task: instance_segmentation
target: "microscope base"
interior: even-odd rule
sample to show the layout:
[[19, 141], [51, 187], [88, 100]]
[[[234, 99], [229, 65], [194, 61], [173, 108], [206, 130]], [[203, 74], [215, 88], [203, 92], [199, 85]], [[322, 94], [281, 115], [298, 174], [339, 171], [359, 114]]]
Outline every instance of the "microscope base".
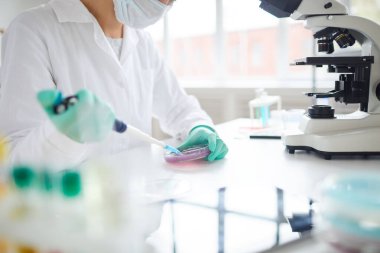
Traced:
[[296, 150], [312, 151], [324, 156], [325, 159], [330, 160], [334, 156], [353, 156], [360, 155], [365, 157], [370, 156], [380, 156], [380, 141], [378, 141], [380, 134], [380, 116], [376, 115], [371, 115], [359, 112], [349, 115], [339, 116], [335, 119], [323, 119], [319, 120], [311, 119], [305, 115], [301, 126], [301, 130], [284, 135], [283, 140], [290, 154], [294, 154]]
[[331, 152], [321, 151], [311, 147], [301, 146], [286, 146], [287, 150], [288, 150], [289, 154], [295, 154], [295, 151], [300, 150], [298, 151], [314, 152], [320, 155], [326, 160], [331, 160], [333, 156], [363, 156], [361, 157], [366, 158], [369, 156], [380, 156], [380, 152]]

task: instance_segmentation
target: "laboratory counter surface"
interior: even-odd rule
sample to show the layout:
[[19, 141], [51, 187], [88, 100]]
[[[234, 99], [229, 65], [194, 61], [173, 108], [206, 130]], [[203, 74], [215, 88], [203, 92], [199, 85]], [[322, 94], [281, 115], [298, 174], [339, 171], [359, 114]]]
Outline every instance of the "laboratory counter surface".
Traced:
[[[241, 192], [233, 197], [241, 199], [235, 201], [252, 202], [253, 207], [259, 209], [268, 205], [273, 199], [265, 197], [265, 192], [268, 187], [279, 189], [281, 194], [297, 195], [318, 202], [318, 186], [328, 176], [339, 173], [352, 173], [366, 171], [378, 171], [380, 167], [380, 157], [335, 157], [331, 160], [326, 160], [314, 153], [300, 152], [289, 154], [281, 140], [267, 139], [250, 139], [245, 130], [249, 128], [251, 123], [249, 119], [238, 119], [217, 126], [217, 130], [221, 138], [225, 141], [229, 148], [229, 152], [225, 159], [211, 163], [202, 160], [193, 162], [173, 164], [164, 161], [164, 152], [161, 148], [153, 146], [142, 146], [110, 157], [112, 161], [122, 165], [130, 180], [132, 174], [135, 186], [144, 186], [147, 200], [156, 203], [169, 201], [171, 208], [182, 203], [189, 204], [189, 207], [209, 205], [210, 201], [191, 202], [194, 195], [202, 198], [219, 191], [219, 197], [224, 195], [225, 189]], [[333, 251], [324, 244], [317, 243], [316, 239], [294, 240], [293, 234], [290, 244], [282, 247], [269, 247], [267, 252], [292, 252], [329, 253]], [[246, 233], [255, 237], [248, 240], [248, 247], [244, 250], [238, 251], [224, 250], [224, 242], [220, 244], [217, 251], [201, 248], [197, 248], [195, 252], [262, 252], [262, 250], [254, 250], [258, 243], [259, 234], [255, 231]], [[191, 213], [186, 213], [192, 217], [192, 223], [182, 224], [181, 229], [188, 226], [191, 231], [192, 224], [200, 221]], [[189, 234], [191, 239], [179, 244], [186, 244], [191, 248], [196, 240]], [[228, 210], [218, 208], [220, 217], [223, 217]], [[226, 238], [222, 228], [218, 238]], [[169, 144], [179, 145], [175, 140], [168, 140]], [[256, 200], [258, 190], [262, 196], [261, 200]], [[245, 230], [243, 227], [234, 232], [238, 234]], [[177, 252], [171, 249], [157, 252]], [[224, 196], [218, 203], [224, 203]], [[162, 242], [162, 239], [155, 238], [156, 241]], [[218, 226], [224, 225], [224, 220]], [[136, 178], [137, 174], [142, 178]], [[203, 224], [205, 231], [207, 226]], [[252, 227], [258, 229], [256, 225]]]
[[[313, 153], [301, 152], [289, 155], [280, 139], [250, 139], [249, 134], [252, 129], [252, 121], [248, 119], [238, 119], [217, 126], [216, 130], [229, 148], [229, 152], [223, 160], [212, 162], [201, 160], [183, 163], [168, 163], [165, 159], [165, 152], [161, 146], [143, 145], [120, 153], [92, 159], [82, 166], [83, 180], [83, 206], [76, 201], [58, 203], [60, 198], [39, 203], [33, 200], [46, 200], [47, 195], [28, 194], [23, 200], [32, 212], [26, 212], [26, 222], [14, 223], [8, 219], [4, 219], [8, 213], [19, 209], [18, 202], [11, 199], [5, 204], [6, 208], [0, 208], [0, 222], [6, 221], [0, 228], [0, 236], [4, 235], [16, 241], [23, 241], [40, 248], [56, 248], [63, 252], [91, 252], [124, 252], [124, 249], [144, 248], [144, 252], [154, 253], [191, 252], [203, 253], [288, 252], [331, 253], [330, 248], [324, 243], [318, 243], [316, 238], [323, 238], [319, 235], [329, 235], [318, 229], [318, 221], [313, 219], [318, 207], [318, 185], [331, 174], [380, 170], [380, 161], [379, 157], [338, 157], [328, 161]], [[70, 194], [79, 194], [78, 188], [79, 174], [70, 170], [67, 174], [52, 175], [54, 179], [65, 178]], [[46, 213], [42, 212], [30, 220], [28, 215], [33, 214], [33, 210], [42, 210], [41, 206], [47, 208], [54, 230], [45, 230], [41, 224], [47, 224], [45, 218]], [[171, 138], [167, 143], [176, 147], [180, 142]], [[67, 214], [72, 218], [61, 220], [61, 214]], [[17, 172], [23, 180], [25, 169]], [[68, 234], [63, 241], [55, 239], [63, 238], [62, 234]], [[311, 230], [315, 236], [308, 238]], [[112, 246], [112, 250], [102, 250]], [[56, 212], [60, 215], [50, 215]]]
[[[313, 198], [318, 198], [316, 191], [317, 187], [327, 176], [338, 173], [345, 173], [367, 171], [380, 171], [380, 157], [335, 157], [331, 160], [326, 160], [317, 154], [300, 151], [293, 154], [289, 154], [281, 140], [251, 139], [247, 135], [241, 134], [240, 130], [250, 124], [250, 119], [238, 119], [217, 126], [217, 130], [221, 138], [225, 141], [229, 148], [229, 152], [225, 159], [211, 163], [204, 161], [197, 161], [189, 163], [170, 164], [164, 161], [164, 152], [160, 147], [148, 146], [140, 147], [112, 156], [112, 160], [122, 162], [123, 166], [129, 170], [136, 170], [148, 180], [152, 180], [172, 178], [183, 179], [190, 182], [191, 190], [197, 192], [219, 189], [223, 187], [240, 187], [256, 185], [271, 185], [295, 194], [300, 194]], [[179, 144], [172, 140], [171, 145]]]

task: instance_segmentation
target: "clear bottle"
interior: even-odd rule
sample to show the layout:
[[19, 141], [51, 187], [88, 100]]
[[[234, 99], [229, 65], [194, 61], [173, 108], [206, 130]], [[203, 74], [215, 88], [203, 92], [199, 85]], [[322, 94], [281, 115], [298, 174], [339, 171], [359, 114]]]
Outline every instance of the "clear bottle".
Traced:
[[265, 90], [263, 89], [259, 89], [257, 90], [256, 91], [256, 98], [250, 101], [249, 100], [250, 118], [253, 119], [260, 119], [261, 124], [260, 127], [265, 128], [269, 127], [270, 115], [270, 107], [273, 105], [277, 105], [277, 110], [280, 111], [282, 110], [282, 104], [281, 97], [279, 96], [269, 96]]

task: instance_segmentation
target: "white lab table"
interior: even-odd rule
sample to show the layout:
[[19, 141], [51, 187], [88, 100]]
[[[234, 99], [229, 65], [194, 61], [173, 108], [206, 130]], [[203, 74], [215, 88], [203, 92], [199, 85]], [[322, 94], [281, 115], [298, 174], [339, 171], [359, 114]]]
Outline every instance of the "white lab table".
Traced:
[[[157, 147], [146, 146], [136, 148], [114, 156], [112, 160], [122, 164], [129, 170], [138, 171], [146, 184], [157, 179], [177, 179], [189, 182], [192, 193], [214, 191], [223, 187], [240, 187], [256, 185], [272, 185], [289, 192], [318, 199], [316, 189], [319, 183], [331, 174], [340, 173], [348, 173], [366, 170], [371, 171], [380, 171], [380, 157], [370, 157], [366, 159], [362, 157], [335, 157], [331, 160], [326, 160], [322, 157], [314, 153], [298, 152], [292, 155], [287, 152], [281, 140], [250, 139], [246, 136], [239, 135], [239, 129], [248, 125], [249, 119], [238, 119], [218, 126], [217, 130], [222, 139], [227, 143], [230, 151], [224, 160], [209, 163], [205, 161], [200, 161], [188, 164], [176, 165], [166, 163], [163, 158], [163, 150]], [[319, 246], [313, 251], [307, 243], [310, 252], [328, 252]], [[288, 247], [289, 251], [284, 250], [280, 252], [296, 252], [294, 248]], [[173, 193], [175, 197], [183, 192]], [[173, 140], [172, 144], [177, 144]]]
[[127, 168], [136, 170], [147, 176], [147, 180], [158, 178], [176, 177], [185, 179], [191, 182], [193, 190], [203, 190], [219, 188], [226, 186], [240, 186], [258, 184], [272, 184], [289, 192], [315, 197], [315, 190], [318, 184], [327, 176], [336, 173], [347, 173], [367, 170], [380, 172], [380, 157], [370, 157], [366, 159], [362, 157], [335, 157], [331, 160], [326, 160], [317, 154], [300, 151], [295, 154], [288, 154], [281, 140], [270, 140], [256, 139], [252, 140], [239, 134], [239, 127], [247, 125], [248, 119], [238, 119], [218, 126], [217, 130], [222, 139], [226, 142], [229, 148], [229, 152], [225, 159], [211, 163], [201, 161], [183, 165], [167, 164], [163, 158], [163, 152], [160, 148], [148, 146], [132, 149], [111, 158], [120, 162]]

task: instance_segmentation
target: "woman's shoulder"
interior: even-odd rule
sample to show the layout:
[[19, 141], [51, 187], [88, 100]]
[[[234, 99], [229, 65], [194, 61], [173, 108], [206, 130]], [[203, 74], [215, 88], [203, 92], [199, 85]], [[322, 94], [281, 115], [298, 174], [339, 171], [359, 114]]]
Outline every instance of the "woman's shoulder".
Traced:
[[52, 8], [49, 4], [45, 4], [40, 6], [24, 11], [17, 16], [16, 17], [11, 23], [8, 29], [6, 30], [11, 30], [14, 28], [19, 27], [28, 28], [34, 31], [43, 30], [45, 30], [46, 26], [52, 25], [57, 22], [57, 19]]

